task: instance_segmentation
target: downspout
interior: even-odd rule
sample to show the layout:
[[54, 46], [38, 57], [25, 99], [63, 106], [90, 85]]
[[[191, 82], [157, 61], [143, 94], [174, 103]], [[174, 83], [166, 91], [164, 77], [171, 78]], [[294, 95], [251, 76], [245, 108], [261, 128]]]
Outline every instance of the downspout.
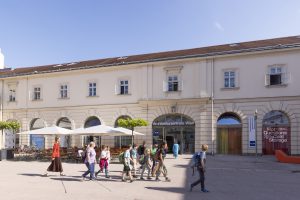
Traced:
[[[0, 106], [1, 112], [1, 121], [3, 121], [3, 113], [4, 105], [3, 107], [4, 103], [3, 105], [4, 99], [4, 81], [2, 78], [1, 83], [1, 94], [2, 92], [1, 99], [1, 108]], [[1, 138], [1, 147], [0, 149], [3, 149], [4, 145], [3, 130], [1, 130], [2, 137]]]
[[214, 127], [214, 58], [212, 58], [211, 63], [211, 123], [212, 139], [212, 155], [214, 155], [215, 142], [214, 135], [214, 130], [215, 132]]

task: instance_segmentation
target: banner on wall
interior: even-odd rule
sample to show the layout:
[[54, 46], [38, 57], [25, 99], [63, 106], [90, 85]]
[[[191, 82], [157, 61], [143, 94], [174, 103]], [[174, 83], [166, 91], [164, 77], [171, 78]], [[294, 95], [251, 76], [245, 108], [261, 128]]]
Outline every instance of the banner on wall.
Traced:
[[256, 124], [255, 118], [254, 116], [250, 116], [248, 117], [248, 121], [249, 137], [249, 147], [256, 147], [256, 126], [255, 122]]

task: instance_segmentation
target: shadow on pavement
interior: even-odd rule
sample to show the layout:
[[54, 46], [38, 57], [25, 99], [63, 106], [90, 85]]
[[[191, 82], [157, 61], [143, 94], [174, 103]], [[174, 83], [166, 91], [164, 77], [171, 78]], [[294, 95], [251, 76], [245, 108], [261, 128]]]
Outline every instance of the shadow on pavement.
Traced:
[[47, 177], [45, 175], [41, 174], [28, 173], [24, 173], [22, 174], [18, 174], [21, 175], [25, 176], [38, 177]]
[[187, 189], [186, 188], [174, 187], [144, 187], [147, 189], [161, 191], [176, 193], [178, 193], [183, 194], [187, 192]]
[[81, 179], [74, 178], [70, 178], [66, 177], [64, 178], [51, 178], [49, 179], [60, 181], [72, 181], [81, 182]]

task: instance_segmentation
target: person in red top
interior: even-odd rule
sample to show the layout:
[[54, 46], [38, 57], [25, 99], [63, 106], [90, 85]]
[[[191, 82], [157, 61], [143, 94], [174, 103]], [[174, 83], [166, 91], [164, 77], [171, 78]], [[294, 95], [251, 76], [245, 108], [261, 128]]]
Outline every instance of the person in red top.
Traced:
[[[56, 136], [55, 138], [55, 142], [53, 146], [52, 159], [52, 161], [50, 165], [47, 170], [47, 171], [56, 172], [60, 172], [60, 175], [64, 177], [63, 170], [60, 157], [60, 147], [59, 143], [60, 141], [59, 137]], [[46, 176], [49, 174], [47, 173], [44, 175]]]

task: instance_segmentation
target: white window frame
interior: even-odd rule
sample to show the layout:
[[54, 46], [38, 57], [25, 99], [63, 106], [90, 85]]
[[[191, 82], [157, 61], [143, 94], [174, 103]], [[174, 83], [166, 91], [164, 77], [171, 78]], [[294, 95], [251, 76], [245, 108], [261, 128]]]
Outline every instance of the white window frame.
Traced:
[[9, 97], [8, 101], [11, 102], [16, 102], [16, 89], [10, 88], [9, 89]]
[[[32, 101], [41, 101], [42, 99], [42, 86], [36, 85], [37, 86], [33, 86]], [[35, 90], [39, 88], [39, 98], [35, 98], [38, 96], [36, 96], [36, 92], [38, 92], [38, 91]]]
[[98, 93], [97, 95], [97, 87], [98, 83], [95, 81], [89, 81], [88, 84], [88, 97], [97, 97]]
[[[287, 86], [289, 82], [291, 79], [291, 74], [287, 72], [287, 66], [283, 64], [276, 64], [268, 66], [266, 75], [265, 76], [265, 86], [268, 87]], [[272, 80], [272, 76], [279, 76], [280, 74], [280, 83], [276, 84], [271, 84]]]
[[[125, 78], [119, 78], [117, 84], [115, 86], [115, 94], [118, 95], [131, 95], [131, 80], [129, 78], [123, 77]], [[127, 92], [122, 93], [122, 87], [126, 87], [127, 85]], [[127, 82], [127, 84], [126, 84], [123, 82]]]
[[59, 86], [59, 99], [69, 99], [69, 84], [67, 83], [61, 83]]
[[[163, 92], [170, 93], [174, 93], [183, 91], [183, 81], [181, 75], [182, 77], [181, 71], [183, 68], [183, 66], [172, 66], [168, 67], [165, 67], [164, 69], [166, 72], [165, 80], [163, 80]], [[175, 83], [177, 82], [177, 90], [173, 90], [174, 88], [174, 86], [172, 90], [169, 86], [173, 83], [173, 84]], [[171, 80], [171, 82], [169, 78], [172, 77], [172, 80], [175, 77], [177, 78], [177, 81]]]
[[16, 102], [17, 96], [17, 91], [18, 81], [16, 82], [9, 82], [7, 83], [8, 91], [8, 102]]
[[[239, 70], [235, 68], [229, 68], [227, 69], [223, 69], [222, 72], [222, 78], [223, 80], [221, 89], [228, 90], [235, 89], [239, 89]], [[228, 81], [228, 85], [226, 84], [226, 80]]]

